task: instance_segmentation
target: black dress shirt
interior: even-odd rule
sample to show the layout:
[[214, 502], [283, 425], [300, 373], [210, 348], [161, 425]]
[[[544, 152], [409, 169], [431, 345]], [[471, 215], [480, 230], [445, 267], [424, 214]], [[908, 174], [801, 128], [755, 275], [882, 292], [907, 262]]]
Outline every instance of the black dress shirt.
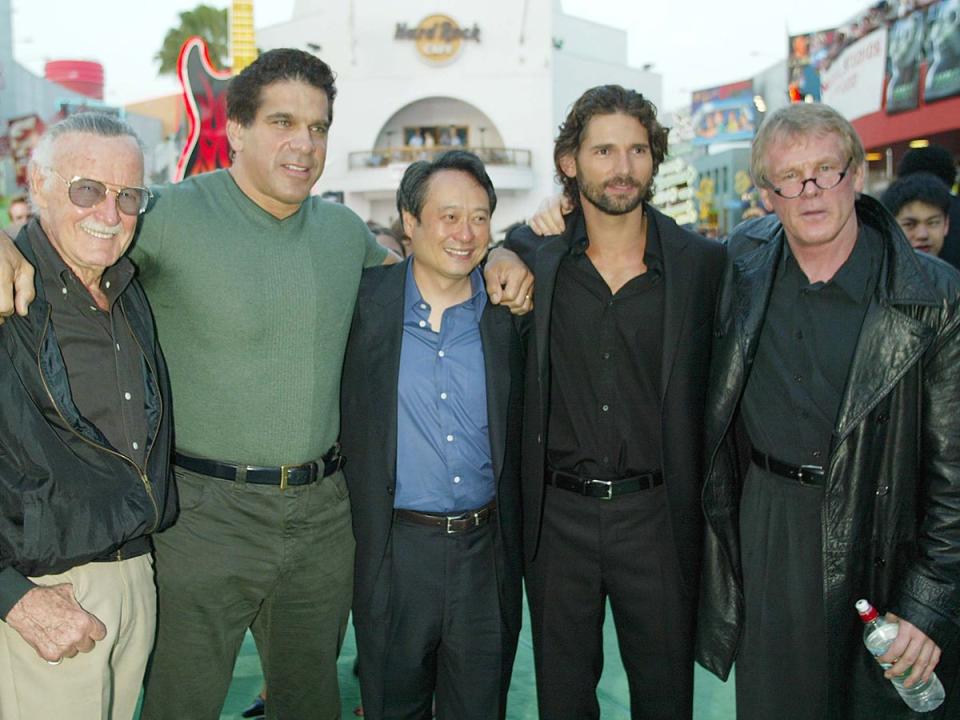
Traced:
[[105, 312], [98, 307], [92, 296], [50, 243], [39, 224], [34, 222], [30, 224], [29, 239], [38, 261], [37, 267], [51, 310], [51, 321], [67, 371], [72, 398], [80, 414], [100, 431], [117, 451], [144, 467], [147, 433], [143, 356], [117, 300], [133, 278], [134, 270], [132, 263], [124, 257], [104, 272], [100, 286], [108, 298], [109, 310]]
[[833, 433], [849, 370], [864, 317], [878, 279], [882, 255], [882, 239], [869, 227], [861, 226], [853, 252], [830, 281], [809, 283], [785, 241], [752, 369], [746, 386], [743, 403], [745, 422], [753, 447], [782, 461], [797, 465], [827, 466]]
[[589, 243], [582, 215], [573, 229], [571, 248], [558, 269], [550, 321], [550, 347], [551, 379], [547, 458], [550, 467], [586, 477], [610, 480], [661, 468], [660, 392], [664, 291], [661, 246], [655, 224], [649, 222], [644, 260], [648, 271], [631, 279], [614, 294], [586, 254]]

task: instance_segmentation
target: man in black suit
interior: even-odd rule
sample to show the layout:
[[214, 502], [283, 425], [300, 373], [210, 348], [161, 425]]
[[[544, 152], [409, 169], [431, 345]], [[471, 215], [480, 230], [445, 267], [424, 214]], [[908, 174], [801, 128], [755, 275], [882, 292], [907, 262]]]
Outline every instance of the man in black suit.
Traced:
[[487, 720], [505, 715], [506, 697], [520, 627], [521, 579], [519, 457], [523, 359], [520, 337], [509, 311], [489, 304], [477, 266], [487, 252], [496, 194], [482, 163], [474, 154], [454, 150], [408, 167], [396, 196], [405, 231], [412, 240], [413, 257], [402, 264], [363, 274], [345, 360], [342, 387], [342, 443], [356, 539], [354, 611], [363, 705], [366, 718], [429, 719], [434, 693], [438, 719]]
[[630, 689], [632, 717], [678, 719], [692, 715], [694, 630], [702, 536], [699, 494], [703, 466], [701, 446], [715, 295], [723, 265], [723, 246], [684, 230], [650, 206], [653, 179], [666, 152], [668, 131], [657, 122], [655, 106], [638, 93], [610, 84], [589, 90], [576, 101], [560, 130], [553, 154], [566, 197], [576, 208], [563, 233], [540, 241], [528, 227], [512, 231], [507, 243], [535, 273], [534, 327], [527, 353], [523, 451], [524, 546], [541, 718], [552, 720], [599, 718], [595, 689], [602, 669], [602, 626], [609, 597]]

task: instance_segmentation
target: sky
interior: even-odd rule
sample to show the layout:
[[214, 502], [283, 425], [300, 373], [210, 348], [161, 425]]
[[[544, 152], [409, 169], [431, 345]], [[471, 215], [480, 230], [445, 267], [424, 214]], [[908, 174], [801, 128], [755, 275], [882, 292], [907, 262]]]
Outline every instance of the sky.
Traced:
[[[639, 67], [652, 62], [652, 70], [663, 76], [665, 109], [688, 105], [691, 91], [749, 78], [786, 56], [787, 35], [835, 27], [867, 8], [870, 0], [631, 0], [561, 0], [565, 13], [628, 30], [628, 63]], [[94, 59], [104, 64], [107, 104], [126, 104], [179, 90], [175, 77], [158, 78], [153, 58], [167, 30], [178, 23], [178, 12], [194, 8], [201, 0], [150, 0], [117, 4], [116, 0], [85, 0], [79, 3], [62, 0], [11, 0], [13, 11], [14, 55], [17, 61], [40, 75], [48, 59]], [[263, 0], [254, 6], [256, 28], [289, 21], [295, 0]], [[229, 0], [205, 0], [210, 5], [227, 8]], [[443, 0], [435, 0], [437, 11], [443, 10]], [[379, 0], [388, 6], [393, 0]]]

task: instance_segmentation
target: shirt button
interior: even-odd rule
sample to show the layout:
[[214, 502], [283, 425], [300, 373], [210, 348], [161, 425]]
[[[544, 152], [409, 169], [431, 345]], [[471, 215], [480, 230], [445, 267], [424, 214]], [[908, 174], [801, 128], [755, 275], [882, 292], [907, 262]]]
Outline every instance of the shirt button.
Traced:
[[428, 306], [426, 304], [422, 303], [419, 306], [420, 309], [425, 310], [426, 310]]
[[139, 445], [137, 442], [133, 442], [132, 444], [132, 448], [135, 450], [137, 450], [139, 449]]
[[89, 308], [90, 310], [95, 312], [98, 309], [94, 306], [89, 306]]
[[446, 436], [447, 443], [448, 442], [453, 442], [454, 440], [454, 436], [451, 434], [450, 434]]
[[62, 292], [63, 296], [64, 295], [68, 294], [68, 291], [66, 287], [63, 287], [61, 292]]
[[796, 374], [794, 374], [793, 379], [798, 383], [802, 381], [802, 376], [798, 373]]
[[608, 352], [604, 352], [602, 355], [602, 359], [606, 360], [610, 359], [610, 353]]
[[609, 406], [605, 404], [603, 405], [602, 406], [602, 410], [603, 412], [607, 412], [609, 410]]
[[440, 395], [441, 400], [446, 400], [448, 396], [447, 393], [443, 392]]
[[125, 400], [131, 400], [132, 396], [131, 393], [127, 392], [125, 392], [124, 395]]
[[452, 479], [455, 484], [459, 484], [461, 482], [461, 478], [460, 476], [456, 476]]
[[427, 324], [426, 321], [422, 320], [420, 320], [418, 324], [420, 328], [424, 328], [426, 325]]
[[438, 351], [438, 356], [441, 358], [445, 357], [445, 353], [443, 350], [439, 350], [441, 351]]
[[115, 346], [117, 351], [119, 352], [120, 350], [120, 346], [119, 344], [115, 344], [117, 345]]
[[106, 281], [105, 286], [106, 289], [108, 289], [112, 286], [111, 285], [110, 281]]
[[818, 458], [820, 458], [822, 454], [820, 450], [814, 450], [812, 453], [813, 457]]

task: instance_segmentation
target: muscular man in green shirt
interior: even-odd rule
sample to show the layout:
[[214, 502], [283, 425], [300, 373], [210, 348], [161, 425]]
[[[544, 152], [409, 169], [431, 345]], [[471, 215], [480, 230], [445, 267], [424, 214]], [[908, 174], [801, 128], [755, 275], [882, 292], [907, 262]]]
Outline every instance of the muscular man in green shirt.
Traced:
[[[354, 546], [347, 495], [336, 444], [339, 428], [339, 385], [344, 349], [362, 267], [392, 261], [354, 213], [309, 195], [323, 169], [335, 90], [331, 68], [309, 53], [284, 49], [267, 52], [234, 79], [228, 91], [228, 135], [234, 155], [233, 167], [156, 189], [157, 202], [145, 216], [132, 254], [153, 307], [161, 343], [168, 359], [174, 398], [176, 471], [181, 497], [178, 524], [156, 538], [156, 574], [159, 591], [158, 634], [142, 711], [143, 719], [218, 719], [245, 631], [249, 626], [256, 637], [270, 694], [268, 718], [340, 718], [336, 662], [349, 611]], [[26, 313], [33, 274], [9, 243], [0, 242], [0, 320], [14, 310], [11, 282], [15, 286], [17, 311]], [[494, 259], [487, 268], [488, 293], [520, 313], [528, 309], [532, 279], [514, 265]]]

